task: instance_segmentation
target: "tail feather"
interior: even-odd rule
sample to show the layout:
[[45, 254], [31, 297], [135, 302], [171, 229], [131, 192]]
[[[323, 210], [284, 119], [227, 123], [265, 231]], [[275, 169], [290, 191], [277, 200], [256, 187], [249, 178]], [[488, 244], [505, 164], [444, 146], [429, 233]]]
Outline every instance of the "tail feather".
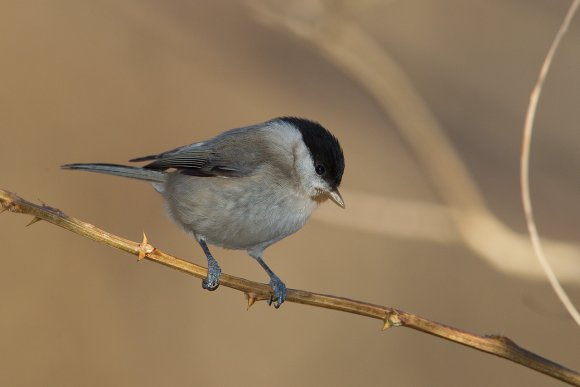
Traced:
[[165, 173], [161, 171], [146, 169], [138, 167], [134, 167], [114, 164], [96, 163], [76, 163], [74, 164], [67, 164], [60, 167], [64, 169], [79, 170], [113, 175], [147, 181], [155, 183], [161, 183], [165, 181]]

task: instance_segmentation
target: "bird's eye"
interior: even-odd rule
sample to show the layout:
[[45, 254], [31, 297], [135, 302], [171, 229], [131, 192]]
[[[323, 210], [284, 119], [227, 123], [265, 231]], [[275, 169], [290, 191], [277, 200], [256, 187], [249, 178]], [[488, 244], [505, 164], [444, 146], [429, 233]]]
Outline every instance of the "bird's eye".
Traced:
[[326, 172], [326, 168], [323, 165], [319, 164], [315, 166], [315, 171], [318, 175], [322, 175]]

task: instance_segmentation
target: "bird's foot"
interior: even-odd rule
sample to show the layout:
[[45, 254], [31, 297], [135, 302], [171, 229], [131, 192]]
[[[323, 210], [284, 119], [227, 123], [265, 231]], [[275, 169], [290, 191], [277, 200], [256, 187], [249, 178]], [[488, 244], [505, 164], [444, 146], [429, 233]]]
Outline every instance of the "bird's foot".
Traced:
[[206, 278], [202, 280], [202, 287], [207, 290], [212, 291], [216, 290], [219, 286], [219, 281], [221, 273], [221, 269], [218, 264], [216, 260], [208, 260], [208, 274]]
[[274, 306], [277, 310], [286, 299], [287, 294], [287, 290], [285, 284], [281, 281], [279, 277], [275, 276], [271, 276], [270, 285], [273, 291], [272, 297], [268, 300], [268, 305], [272, 305], [274, 302]]

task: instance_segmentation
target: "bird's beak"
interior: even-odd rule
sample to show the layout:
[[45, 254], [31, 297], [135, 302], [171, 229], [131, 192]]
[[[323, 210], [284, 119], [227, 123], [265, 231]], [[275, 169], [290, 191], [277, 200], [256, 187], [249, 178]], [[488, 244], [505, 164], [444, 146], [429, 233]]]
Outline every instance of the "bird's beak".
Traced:
[[342, 208], [346, 208], [345, 207], [344, 201], [339, 191], [336, 188], [328, 192], [328, 195], [331, 200], [336, 204]]

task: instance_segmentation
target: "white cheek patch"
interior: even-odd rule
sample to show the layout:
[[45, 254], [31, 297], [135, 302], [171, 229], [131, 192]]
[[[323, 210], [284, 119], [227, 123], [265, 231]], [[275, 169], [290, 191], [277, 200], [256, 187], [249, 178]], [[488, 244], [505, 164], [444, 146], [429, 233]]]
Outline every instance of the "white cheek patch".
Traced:
[[303, 141], [301, 132], [289, 123], [283, 126], [285, 133], [281, 142], [285, 143], [286, 149], [292, 149], [294, 161], [294, 166], [295, 176], [297, 177], [299, 186], [306, 196], [313, 197], [320, 195], [321, 191], [325, 191], [329, 190], [328, 184], [315, 172], [314, 163], [310, 152]]
[[300, 185], [307, 195], [313, 197], [318, 195], [327, 188], [327, 183], [315, 172], [314, 163], [310, 152], [303, 142], [299, 141], [294, 148], [295, 166], [296, 173], [300, 181]]

